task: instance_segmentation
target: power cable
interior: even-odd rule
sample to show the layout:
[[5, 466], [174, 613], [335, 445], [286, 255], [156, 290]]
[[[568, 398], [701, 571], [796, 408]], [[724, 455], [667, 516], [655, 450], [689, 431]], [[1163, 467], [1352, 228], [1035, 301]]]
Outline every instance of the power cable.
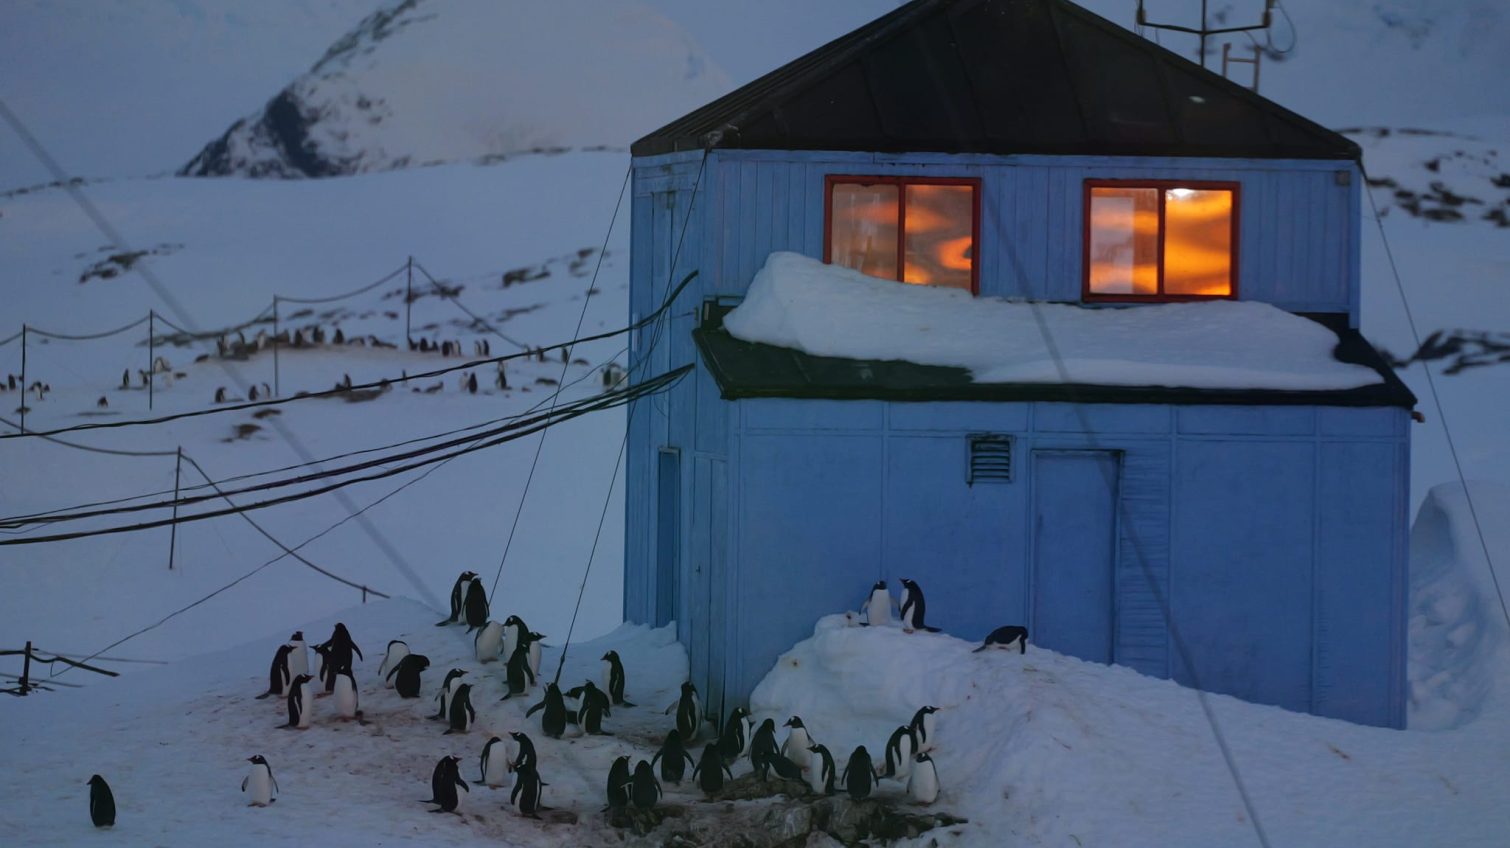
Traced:
[[419, 263], [415, 261], [414, 266], [428, 279], [437, 295], [450, 302], [467, 315], [479, 326], [490, 333], [526, 352], [530, 350], [529, 346], [504, 334], [484, 318], [478, 315], [461, 303], [456, 294], [448, 290]]
[[123, 333], [149, 321], [150, 314], [126, 325], [112, 330], [90, 334], [68, 334], [46, 331], [31, 325], [26, 326], [27, 332], [33, 334], [52, 339], [71, 341], [84, 341], [95, 340]]
[[[39, 437], [45, 441], [78, 450], [101, 454], [134, 457], [155, 457], [176, 456], [177, 451], [134, 451], [119, 449], [102, 448], [77, 444], [53, 437], [44, 435]], [[0, 415], [0, 422], [19, 431], [20, 425]]]
[[315, 305], [329, 303], [348, 299], [372, 290], [392, 280], [407, 269], [407, 263], [382, 278], [376, 281], [344, 294], [318, 298], [302, 298], [279, 295], [273, 297], [279, 302], [306, 305]]

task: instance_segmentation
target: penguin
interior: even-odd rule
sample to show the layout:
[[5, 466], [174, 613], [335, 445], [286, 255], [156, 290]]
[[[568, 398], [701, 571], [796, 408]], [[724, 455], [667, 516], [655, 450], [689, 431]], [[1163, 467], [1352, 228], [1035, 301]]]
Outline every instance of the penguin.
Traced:
[[799, 716], [793, 716], [782, 726], [791, 728], [781, 747], [781, 754], [797, 765], [799, 769], [807, 769], [811, 760], [811, 753], [809, 749], [813, 743], [807, 729]]
[[577, 711], [576, 722], [584, 733], [590, 735], [613, 735], [601, 729], [602, 718], [611, 715], [610, 699], [589, 680], [582, 687], [573, 690], [579, 698], [579, 706]]
[[507, 691], [501, 700], [506, 700], [512, 696], [525, 693], [535, 685], [536, 679], [533, 671], [530, 667], [528, 646], [524, 644], [518, 644], [515, 648], [507, 663], [506, 670], [506, 681]]
[[413, 698], [418, 697], [421, 683], [420, 673], [430, 666], [427, 656], [415, 654], [408, 654], [400, 659], [397, 665], [389, 671], [387, 677], [394, 680], [394, 688], [402, 698]]
[[636, 766], [631, 782], [631, 800], [636, 807], [643, 810], [652, 809], [664, 792], [656, 779], [652, 765], [643, 759]]
[[496, 370], [495, 385], [499, 390], [505, 390], [509, 388], [507, 378], [504, 362], [497, 362]]
[[475, 572], [463, 571], [453, 586], [450, 597], [450, 616], [445, 620], [436, 623], [436, 626], [444, 626], [460, 622], [463, 612], [465, 592], [471, 581], [478, 576]]
[[258, 388], [254, 385], [248, 389], [248, 401], [255, 401], [259, 400]]
[[504, 639], [502, 655], [506, 658], [512, 657], [514, 652], [522, 638], [526, 638], [529, 631], [527, 626], [518, 615], [509, 615], [504, 622]]
[[547, 636], [537, 632], [529, 632], [527, 636], [528, 662], [534, 676], [538, 678], [540, 674], [541, 657], [543, 640]]
[[318, 670], [317, 675], [321, 685], [324, 689], [322, 695], [331, 693], [334, 688], [336, 669], [331, 658], [331, 648], [323, 644], [313, 646], [318, 663]]
[[[316, 647], [323, 660], [321, 674], [327, 693], [333, 690], [336, 674], [343, 671], [350, 671], [353, 667], [353, 655], [365, 660], [360, 648], [355, 644], [344, 624], [339, 622], [334, 627], [331, 637]], [[320, 653], [319, 648], [327, 649]]]
[[[123, 370], [122, 379], [120, 387], [122, 389], [130, 389], [129, 368]], [[15, 387], [15, 381], [14, 376], [10, 376], [10, 387], [13, 391]]]
[[285, 644], [279, 646], [272, 661], [269, 673], [269, 685], [267, 690], [256, 698], [261, 699], [273, 696], [283, 696], [292, 678], [290, 667], [290, 655], [294, 649], [289, 645]]
[[934, 744], [935, 714], [939, 708], [930, 705], [920, 708], [914, 715], [909, 726], [916, 750], [920, 752], [933, 751]]
[[483, 627], [488, 621], [489, 607], [485, 592], [480, 579], [474, 578], [468, 585], [464, 601], [464, 614], [469, 634], [475, 629]]
[[537, 762], [537, 755], [532, 740], [525, 734], [521, 732], [510, 732], [510, 736], [516, 745], [517, 751], [511, 765], [516, 772], [525, 766], [533, 768]]
[[835, 794], [836, 769], [832, 755], [825, 745], [818, 744], [810, 747], [810, 751], [818, 761], [813, 764], [809, 772], [809, 786], [815, 794], [831, 795]]
[[692, 777], [694, 781], [710, 797], [723, 789], [725, 774], [731, 782], [734, 777], [725, 762], [718, 743], [710, 742], [704, 748], [703, 754], [695, 766]]
[[332, 338], [332, 344], [341, 345], [345, 344], [345, 337], [341, 328], [337, 327]]
[[242, 781], [241, 790], [249, 794], [249, 806], [265, 807], [276, 801], [273, 794], [278, 787], [269, 765], [261, 754], [248, 758], [248, 762], [252, 763], [249, 773]]
[[387, 673], [395, 668], [402, 659], [410, 653], [408, 646], [405, 642], [398, 640], [391, 640], [387, 647], [384, 659], [378, 671], [379, 677], [384, 679], [385, 688], [393, 688], [393, 680], [387, 677]]
[[[512, 769], [512, 765], [507, 755], [506, 745], [500, 737], [492, 736], [484, 746], [480, 760], [480, 768], [478, 782], [493, 788], [501, 787], [504, 783], [506, 773]], [[495, 755], [494, 748], [496, 744], [498, 749]]]
[[938, 798], [939, 788], [936, 766], [932, 758], [927, 753], [917, 753], [907, 785], [908, 797], [915, 803], [926, 805], [934, 802]]
[[1013, 643], [1020, 642], [1020, 654], [1025, 654], [1028, 637], [1028, 632], [1025, 627], [1014, 625], [1006, 625], [993, 630], [985, 639], [980, 647], [976, 648], [971, 652], [979, 652], [993, 646], [1010, 647]]
[[475, 652], [478, 662], [484, 664], [498, 660], [502, 645], [503, 625], [495, 621], [489, 621], [483, 628], [478, 631], [474, 641]]
[[473, 374], [469, 374], [467, 381], [467, 391], [471, 394], [476, 395], [478, 388], [478, 382], [475, 373]]
[[308, 658], [304, 636], [302, 631], [297, 631], [292, 634], [288, 643], [292, 650], [289, 659], [289, 667], [291, 676], [296, 677], [309, 674]]
[[460, 798], [456, 790], [459, 787], [470, 794], [469, 786], [460, 774], [459, 766], [460, 758], [455, 756], [446, 756], [438, 763], [436, 775], [432, 777], [433, 798], [428, 802], [438, 804], [440, 808], [429, 811], [433, 813], [453, 813], [459, 808]]
[[311, 713], [313, 705], [313, 694], [312, 677], [304, 673], [291, 681], [286, 700], [288, 712], [288, 722], [284, 727], [291, 729], [307, 729], [310, 725]]
[[754, 733], [749, 748], [750, 759], [752, 765], [762, 781], [766, 780], [771, 758], [780, 755], [775, 739], [775, 727], [773, 719], [767, 718]]
[[666, 713], [676, 712], [676, 728], [686, 743], [694, 742], [702, 725], [702, 711], [695, 686], [688, 680], [681, 685], [681, 695], [678, 701], [667, 708]]
[[770, 756], [767, 762], [778, 778], [800, 782], [803, 780], [801, 767], [785, 756], [779, 753], [775, 753]]
[[867, 625], [883, 626], [891, 624], [891, 609], [893, 602], [884, 580], [879, 580], [874, 584], [871, 592], [862, 610], [865, 620], [862, 624]]
[[606, 792], [608, 809], [621, 809], [627, 806], [629, 802], [629, 788], [631, 781], [628, 756], [620, 756], [613, 761], [607, 779]]
[[97, 408], [109, 408], [108, 399], [103, 395], [98, 398], [97, 403]]
[[217, 387], [214, 396], [213, 402], [217, 404], [224, 403], [226, 402], [226, 392], [225, 387]]
[[467, 733], [476, 719], [476, 712], [470, 700], [471, 685], [467, 684], [458, 684], [450, 699], [449, 710], [449, 726], [444, 734], [461, 733]]
[[871, 794], [875, 777], [871, 758], [863, 745], [855, 748], [841, 778], [852, 800], [862, 800]]
[[454, 668], [446, 674], [436, 698], [440, 705], [437, 713], [430, 718], [444, 721], [449, 719], [450, 711], [450, 701], [461, 676], [467, 673], [464, 669]]
[[334, 699], [338, 715], [344, 719], [354, 719], [361, 721], [362, 713], [359, 707], [359, 700], [357, 687], [353, 673], [349, 668], [335, 673]]
[[612, 705], [630, 708], [636, 706], [626, 701], [624, 693], [626, 678], [620, 658], [616, 651], [610, 650], [602, 658], [603, 665], [602, 670], [603, 688], [609, 695]]
[[732, 764], [746, 753], [753, 734], [752, 722], [748, 709], [741, 706], [732, 710], [720, 736], [718, 743], [721, 756], [726, 764]]
[[116, 818], [116, 808], [112, 791], [106, 781], [100, 775], [95, 774], [86, 782], [90, 787], [90, 797], [89, 806], [92, 823], [97, 828], [108, 828], [114, 825]]
[[687, 752], [682, 742], [679, 731], [674, 729], [669, 731], [660, 749], [650, 762], [653, 768], [658, 760], [660, 764], [660, 779], [668, 783], [680, 784], [685, 774], [684, 760], [696, 768], [697, 764]]
[[[542, 731], [551, 738], [560, 739], [564, 732], [567, 721], [567, 715], [562, 694], [558, 686], [554, 681], [546, 685], [543, 700], [526, 711], [526, 718], [542, 710]], [[515, 652], [517, 656], [523, 652]]]
[[923, 630], [927, 632], [939, 632], [940, 628], [929, 626], [925, 624], [926, 604], [922, 590], [915, 581], [902, 577], [901, 582], [903, 586], [904, 596], [899, 608], [900, 615], [902, 619], [904, 631], [910, 633], [916, 630]]
[[909, 773], [914, 753], [917, 746], [909, 726], [899, 726], [890, 736], [885, 747], [885, 770], [880, 776], [888, 778], [905, 779]]
[[516, 804], [521, 814], [531, 818], [539, 819], [538, 811], [549, 809], [541, 804], [543, 787], [549, 785], [542, 781], [534, 765], [532, 764], [516, 769], [515, 784], [510, 797], [510, 803]]

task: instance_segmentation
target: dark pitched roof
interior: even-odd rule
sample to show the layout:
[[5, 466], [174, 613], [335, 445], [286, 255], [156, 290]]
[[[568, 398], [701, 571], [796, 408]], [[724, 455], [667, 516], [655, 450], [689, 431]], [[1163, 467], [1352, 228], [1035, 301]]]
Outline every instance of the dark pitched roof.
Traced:
[[976, 383], [967, 369], [889, 360], [864, 360], [817, 356], [787, 348], [735, 339], [721, 324], [728, 306], [710, 307], [694, 336], [705, 363], [726, 400], [771, 397], [819, 399], [913, 401], [1033, 401], [1090, 403], [1378, 406], [1413, 408], [1417, 398], [1357, 330], [1347, 327], [1346, 316], [1308, 315], [1338, 333], [1339, 341], [1333, 355], [1340, 361], [1370, 367], [1382, 376], [1384, 382], [1346, 390], [1304, 390], [1230, 389], [1018, 383]]
[[1065, 0], [915, 0], [900, 8], [643, 137], [632, 145], [633, 156], [645, 156], [703, 148], [866, 151], [1209, 156], [1251, 158], [1353, 159], [1360, 151], [1351, 141]]

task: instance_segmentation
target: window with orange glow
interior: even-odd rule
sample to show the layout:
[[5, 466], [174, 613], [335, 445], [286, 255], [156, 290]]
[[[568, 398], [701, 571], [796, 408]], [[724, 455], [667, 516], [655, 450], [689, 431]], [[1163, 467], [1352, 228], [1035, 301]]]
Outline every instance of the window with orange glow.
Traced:
[[1235, 292], [1234, 265], [1236, 186], [1102, 183], [1088, 186], [1086, 256], [1087, 294], [1114, 299], [1189, 299], [1232, 296]]
[[916, 284], [949, 287], [975, 292], [976, 270], [975, 263], [979, 184], [973, 180], [931, 180], [889, 177], [828, 178], [828, 213], [825, 261], [849, 267], [866, 274]]

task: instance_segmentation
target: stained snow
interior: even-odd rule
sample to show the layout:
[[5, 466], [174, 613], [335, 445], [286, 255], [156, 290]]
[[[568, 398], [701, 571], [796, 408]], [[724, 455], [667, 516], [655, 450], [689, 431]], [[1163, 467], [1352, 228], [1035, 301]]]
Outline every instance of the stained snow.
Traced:
[[[1088, 308], [1065, 304], [1027, 303], [972, 295], [958, 290], [904, 284], [875, 278], [788, 252], [775, 252], [756, 275], [743, 302], [725, 317], [725, 325], [735, 338], [797, 349], [815, 355], [860, 359], [901, 360], [920, 364], [964, 367], [982, 383], [1068, 383], [1088, 385], [1230, 389], [1343, 390], [1379, 383], [1383, 378], [1367, 367], [1339, 362], [1331, 353], [1339, 340], [1333, 331], [1264, 303], [1226, 301], [1148, 305], [1126, 308]], [[1044, 333], [1053, 339], [1054, 351], [1045, 344]], [[1054, 352], [1062, 359], [1063, 372], [1054, 360]]]

